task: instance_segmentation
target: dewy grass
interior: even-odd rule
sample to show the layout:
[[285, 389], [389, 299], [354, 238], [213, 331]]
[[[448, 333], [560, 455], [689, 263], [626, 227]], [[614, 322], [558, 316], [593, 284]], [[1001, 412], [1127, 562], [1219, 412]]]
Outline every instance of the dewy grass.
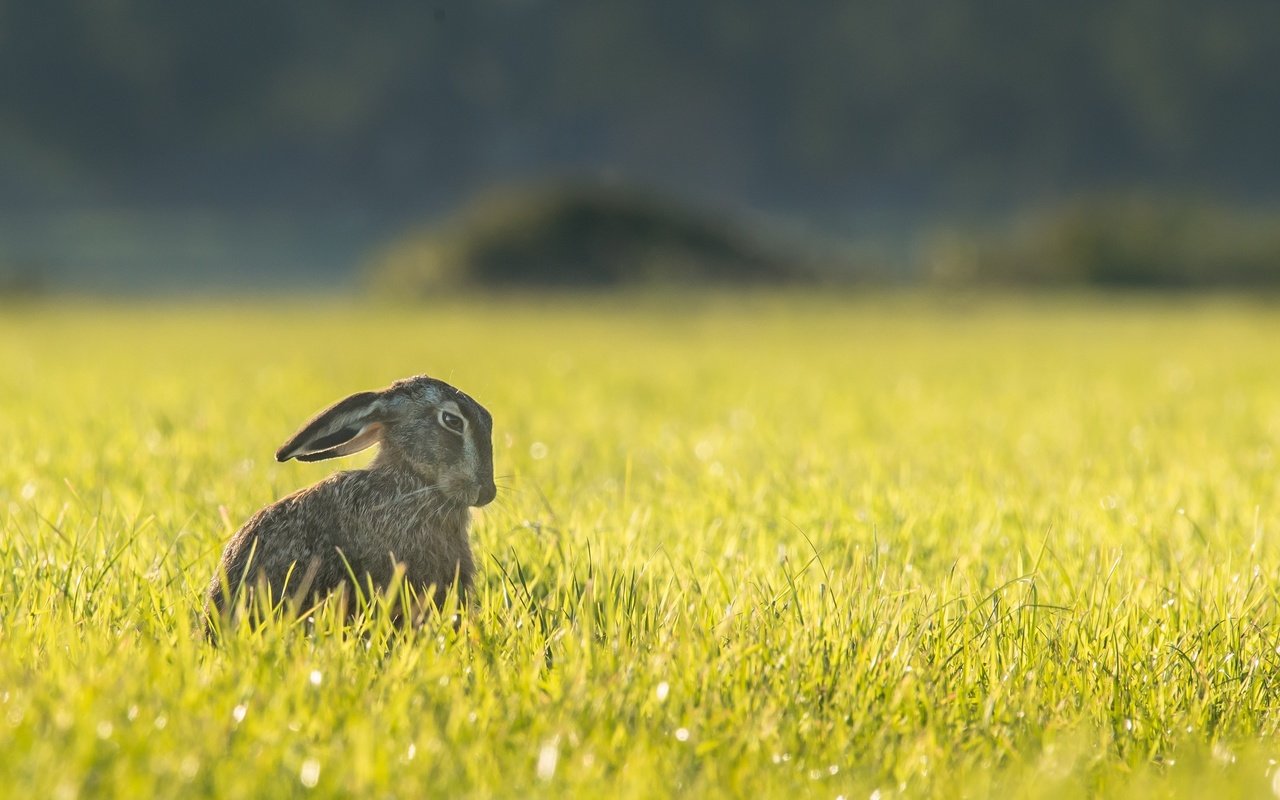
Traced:
[[[0, 311], [0, 785], [13, 797], [388, 796], [1000, 796], [1259, 797], [1278, 790], [1280, 442], [1280, 312], [1235, 300], [831, 298], [751, 295], [695, 298], [508, 298], [405, 309], [300, 303], [292, 307], [48, 305]], [[336, 467], [273, 463], [271, 452], [307, 415], [333, 398], [424, 371], [469, 391], [494, 412], [499, 501], [476, 515], [477, 591], [461, 625], [441, 616], [404, 635], [373, 619], [352, 631], [327, 607], [308, 620], [234, 629], [214, 648], [202, 635], [201, 598], [227, 536], [254, 510]]]

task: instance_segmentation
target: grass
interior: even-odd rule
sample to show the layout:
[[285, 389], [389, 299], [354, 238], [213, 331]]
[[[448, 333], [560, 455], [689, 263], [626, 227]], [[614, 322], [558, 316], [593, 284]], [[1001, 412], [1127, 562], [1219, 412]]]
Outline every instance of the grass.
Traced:
[[[1261, 796], [1278, 789], [1280, 530], [1280, 312], [1241, 300], [727, 296], [466, 301], [412, 311], [332, 302], [112, 306], [70, 303], [0, 310], [0, 785], [14, 796], [734, 796]], [[198, 637], [201, 591], [234, 527], [264, 503], [327, 474], [335, 465], [274, 464], [272, 450], [315, 410], [343, 395], [421, 371], [453, 381], [491, 408], [503, 492], [472, 529], [480, 570], [476, 606], [458, 630], [444, 621], [394, 642], [378, 626], [354, 636], [324, 614], [312, 634], [284, 624], [237, 632], [215, 650]]]

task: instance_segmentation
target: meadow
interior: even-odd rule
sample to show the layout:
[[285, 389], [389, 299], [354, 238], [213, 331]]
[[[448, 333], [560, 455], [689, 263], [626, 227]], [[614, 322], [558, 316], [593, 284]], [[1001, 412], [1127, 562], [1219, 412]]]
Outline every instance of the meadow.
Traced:
[[[105, 304], [71, 301], [0, 308], [0, 793], [16, 797], [658, 797], [1259, 797], [1280, 792], [1280, 581], [1280, 306], [1245, 298], [742, 295], [506, 298], [396, 308], [322, 299]], [[460, 627], [443, 618], [400, 637], [374, 622], [346, 632], [334, 616], [236, 631], [215, 648], [200, 636], [202, 594], [227, 537], [260, 505], [369, 456], [309, 465], [273, 462], [273, 450], [317, 409], [350, 393], [423, 371], [457, 384], [494, 413], [499, 500], [474, 515], [478, 592]]]

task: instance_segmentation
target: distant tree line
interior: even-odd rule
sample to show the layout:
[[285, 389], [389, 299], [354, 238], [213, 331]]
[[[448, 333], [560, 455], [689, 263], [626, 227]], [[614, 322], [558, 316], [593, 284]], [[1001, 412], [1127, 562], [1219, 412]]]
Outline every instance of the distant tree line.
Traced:
[[517, 186], [489, 192], [451, 218], [437, 224], [411, 228], [372, 258], [366, 268], [365, 281], [378, 294], [399, 299], [431, 297], [435, 293], [464, 289], [611, 288], [724, 284], [779, 284], [811, 280], [818, 275], [797, 251], [750, 230], [740, 222], [637, 187], [572, 181]]
[[1146, 194], [1112, 194], [1077, 199], [1049, 208], [1029, 212], [995, 229], [945, 231], [934, 236], [925, 254], [927, 277], [945, 284], [1012, 284], [1042, 286], [1086, 285], [1113, 288], [1280, 288], [1280, 211], [1235, 208], [1186, 197]]

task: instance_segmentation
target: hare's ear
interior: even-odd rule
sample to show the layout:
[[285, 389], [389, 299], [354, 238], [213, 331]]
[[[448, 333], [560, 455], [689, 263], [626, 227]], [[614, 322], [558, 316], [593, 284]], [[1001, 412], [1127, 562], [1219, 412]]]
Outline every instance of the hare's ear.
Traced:
[[380, 441], [384, 427], [383, 420], [385, 405], [382, 395], [376, 392], [363, 392], [351, 396], [318, 413], [276, 452], [276, 459], [281, 462], [296, 458], [301, 461], [316, 461], [351, 454], [367, 448]]

